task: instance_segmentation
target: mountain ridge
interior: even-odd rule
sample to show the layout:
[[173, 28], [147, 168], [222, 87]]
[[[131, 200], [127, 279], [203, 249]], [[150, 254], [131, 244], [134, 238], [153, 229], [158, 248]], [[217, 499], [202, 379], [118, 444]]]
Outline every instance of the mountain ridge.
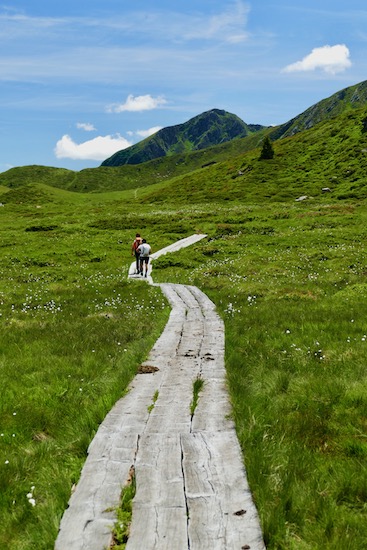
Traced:
[[254, 124], [247, 124], [236, 115], [220, 109], [212, 109], [194, 117], [183, 123], [163, 128], [151, 136], [125, 149], [121, 150], [102, 162], [101, 166], [121, 166], [127, 164], [138, 164], [169, 155], [205, 149], [222, 143], [250, 135], [264, 128], [263, 126]]
[[331, 119], [346, 110], [352, 110], [367, 104], [367, 80], [352, 86], [345, 88], [318, 102], [311, 106], [301, 113], [287, 122], [277, 127], [277, 129], [271, 132], [270, 136], [273, 141], [294, 135], [299, 132], [307, 130], [313, 127], [320, 122]]
[[64, 191], [91, 194], [107, 193], [112, 191], [125, 192], [123, 200], [133, 204], [175, 201], [176, 205], [233, 200], [248, 204], [277, 201], [286, 202], [302, 196], [317, 197], [324, 194], [325, 189], [324, 201], [331, 202], [353, 199], [367, 199], [366, 173], [367, 169], [367, 105], [358, 109], [348, 110], [330, 120], [326, 120], [307, 130], [285, 139], [274, 141], [274, 158], [260, 161], [261, 139], [267, 132], [257, 134], [199, 151], [159, 158], [139, 165], [126, 165], [118, 167], [102, 167], [74, 172], [61, 169], [36, 166], [10, 169], [0, 175], [0, 203], [6, 206], [13, 203], [40, 204], [39, 189], [54, 187]]

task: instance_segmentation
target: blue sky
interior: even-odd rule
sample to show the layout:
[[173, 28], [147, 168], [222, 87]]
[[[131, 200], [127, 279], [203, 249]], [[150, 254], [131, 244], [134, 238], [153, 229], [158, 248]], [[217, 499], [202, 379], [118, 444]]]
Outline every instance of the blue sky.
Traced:
[[74, 170], [97, 166], [116, 151], [133, 144], [161, 128], [182, 123], [207, 110], [218, 108], [234, 113], [248, 123], [268, 125], [286, 122], [315, 103], [342, 89], [367, 79], [367, 5], [365, 0], [219, 0], [188, 0], [181, 2], [162, 0], [90, 0], [86, 2], [78, 0], [15, 0], [0, 5], [0, 172], [15, 166], [35, 164], [68, 168]]

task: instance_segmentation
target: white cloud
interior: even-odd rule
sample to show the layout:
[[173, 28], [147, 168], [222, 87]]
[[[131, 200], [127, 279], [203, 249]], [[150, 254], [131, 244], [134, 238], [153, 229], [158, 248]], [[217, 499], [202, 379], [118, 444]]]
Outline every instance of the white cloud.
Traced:
[[314, 48], [311, 53], [303, 58], [302, 60], [289, 65], [284, 68], [283, 72], [313, 71], [319, 69], [331, 74], [335, 74], [343, 71], [350, 67], [352, 63], [349, 58], [350, 54], [348, 47], [342, 44], [331, 46], [327, 45], [319, 48]]
[[244, 29], [247, 24], [248, 15], [250, 11], [249, 5], [240, 0], [236, 0], [228, 5], [228, 8], [222, 12], [212, 16], [207, 19], [203, 15], [196, 20], [192, 19], [182, 34], [185, 39], [216, 39], [220, 41], [226, 41], [232, 43], [239, 43], [248, 39], [249, 35]]
[[88, 132], [92, 131], [96, 131], [96, 129], [93, 124], [89, 123], [79, 123], [79, 121], [76, 125], [77, 128]]
[[117, 113], [125, 111], [133, 112], [137, 112], [155, 109], [167, 103], [167, 102], [161, 95], [155, 98], [150, 95], [134, 96], [131, 94], [129, 94], [124, 104], [116, 104], [110, 105], [107, 109], [108, 112], [113, 112]]
[[99, 136], [91, 140], [79, 144], [75, 143], [69, 135], [64, 135], [57, 143], [54, 152], [57, 158], [69, 158], [75, 160], [104, 160], [118, 151], [127, 148], [133, 144], [118, 134], [114, 136], [109, 135], [105, 136]]
[[154, 134], [163, 128], [160, 126], [155, 126], [157, 127], [152, 127], [146, 130], [137, 130], [135, 133], [136, 135], [141, 137], [144, 138], [148, 137]]

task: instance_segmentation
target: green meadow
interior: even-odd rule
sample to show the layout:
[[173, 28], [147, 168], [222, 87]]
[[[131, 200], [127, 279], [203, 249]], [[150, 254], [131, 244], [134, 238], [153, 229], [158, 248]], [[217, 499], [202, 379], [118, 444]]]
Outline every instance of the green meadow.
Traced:
[[[23, 181], [9, 181], [9, 173], [0, 178], [0, 256], [0, 519], [0, 549], [52, 549], [62, 514], [79, 476], [89, 444], [104, 416], [121, 396], [164, 327], [170, 310], [158, 287], [126, 279], [131, 259], [130, 247], [136, 231], [141, 231], [155, 251], [195, 232], [207, 233], [207, 238], [182, 251], [159, 258], [153, 264], [153, 281], [195, 284], [213, 300], [226, 325], [226, 365], [234, 418], [251, 489], [258, 509], [267, 548], [288, 550], [363, 549], [367, 538], [367, 316], [367, 272], [366, 137], [359, 131], [357, 113], [343, 118], [331, 128], [330, 122], [276, 144], [274, 160], [258, 161], [259, 150], [251, 150], [186, 173], [109, 192], [78, 192], [29, 176], [29, 168]], [[108, 168], [92, 173], [94, 182], [108, 178]], [[327, 148], [321, 138], [328, 136]], [[303, 194], [309, 199], [296, 201]]]

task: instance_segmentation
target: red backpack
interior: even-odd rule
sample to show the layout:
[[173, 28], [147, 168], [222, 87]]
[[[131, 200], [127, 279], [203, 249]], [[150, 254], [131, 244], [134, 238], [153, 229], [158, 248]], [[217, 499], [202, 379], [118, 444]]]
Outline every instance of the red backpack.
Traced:
[[142, 239], [140, 238], [138, 238], [134, 240], [133, 245], [134, 252], [136, 252], [137, 248], [142, 244]]

